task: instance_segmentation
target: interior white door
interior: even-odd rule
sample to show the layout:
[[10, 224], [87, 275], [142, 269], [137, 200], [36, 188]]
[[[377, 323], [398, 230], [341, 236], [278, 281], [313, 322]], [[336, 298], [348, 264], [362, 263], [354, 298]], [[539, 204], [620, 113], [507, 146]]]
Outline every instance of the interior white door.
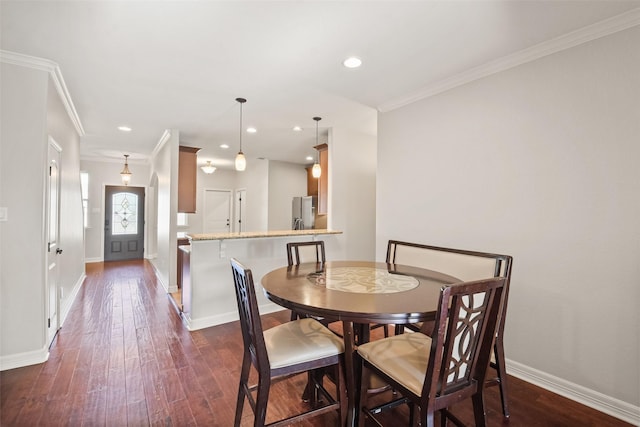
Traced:
[[59, 274], [58, 257], [63, 252], [59, 245], [59, 217], [60, 195], [60, 166], [61, 148], [52, 137], [49, 137], [48, 150], [48, 175], [46, 193], [46, 214], [47, 222], [46, 226], [47, 238], [46, 276], [47, 296], [47, 328], [48, 344], [52, 342], [59, 328], [59, 300], [58, 279]]
[[230, 232], [231, 218], [231, 206], [232, 194], [231, 190], [211, 190], [205, 190], [204, 205], [203, 233], [226, 233]]

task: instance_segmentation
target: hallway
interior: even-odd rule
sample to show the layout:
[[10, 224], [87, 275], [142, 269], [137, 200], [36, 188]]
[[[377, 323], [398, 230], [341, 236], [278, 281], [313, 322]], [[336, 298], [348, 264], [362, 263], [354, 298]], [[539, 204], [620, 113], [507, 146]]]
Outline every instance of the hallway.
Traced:
[[[158, 284], [151, 264], [146, 261], [124, 261], [87, 264], [87, 278], [64, 325], [51, 347], [50, 357], [47, 363], [0, 372], [0, 425], [6, 426], [66, 425], [117, 426], [159, 425], [170, 426], [198, 425], [227, 427], [232, 425], [242, 351], [242, 342], [237, 322], [191, 332], [185, 329], [170, 299]], [[628, 424], [514, 378], [510, 377], [512, 415], [509, 424], [503, 420], [500, 410], [497, 386], [486, 390], [488, 426], [599, 426], [622, 427]], [[303, 404], [299, 397], [304, 386], [305, 376], [299, 376], [273, 386], [268, 420], [294, 412]], [[263, 326], [267, 328], [288, 320], [288, 310], [263, 316]], [[333, 413], [303, 424], [307, 426], [334, 426], [337, 418]], [[454, 412], [466, 421], [472, 419], [470, 405], [455, 408]], [[246, 403], [242, 425], [252, 425], [252, 413]], [[400, 419], [396, 414], [388, 419], [393, 427]], [[401, 419], [407, 412], [403, 409], [400, 413]]]

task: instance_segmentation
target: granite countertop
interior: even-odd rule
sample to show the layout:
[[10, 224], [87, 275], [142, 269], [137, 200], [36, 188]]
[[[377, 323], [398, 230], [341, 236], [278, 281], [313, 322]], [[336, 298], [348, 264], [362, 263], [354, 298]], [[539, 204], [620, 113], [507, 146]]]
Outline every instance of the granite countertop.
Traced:
[[266, 231], [255, 232], [225, 233], [186, 234], [191, 241], [219, 240], [234, 239], [265, 238], [274, 237], [299, 236], [327, 235], [328, 234], [342, 234], [342, 231], [322, 229], [310, 229], [306, 230], [288, 230]]

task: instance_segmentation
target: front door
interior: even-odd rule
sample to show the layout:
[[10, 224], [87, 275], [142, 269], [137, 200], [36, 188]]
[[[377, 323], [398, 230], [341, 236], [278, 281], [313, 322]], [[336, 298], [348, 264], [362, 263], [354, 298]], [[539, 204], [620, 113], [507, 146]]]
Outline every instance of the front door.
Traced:
[[231, 200], [232, 194], [230, 190], [205, 190], [204, 220], [203, 233], [226, 233], [230, 232], [231, 211]]
[[48, 153], [48, 179], [46, 191], [47, 245], [47, 297], [47, 326], [48, 344], [52, 342], [59, 328], [59, 321], [58, 317], [59, 309], [59, 302], [58, 279], [59, 270], [58, 265], [58, 256], [63, 252], [59, 245], [59, 235], [60, 167], [61, 147], [49, 136]]
[[114, 186], [105, 186], [105, 232], [104, 261], [111, 261], [137, 259], [142, 259], [144, 252], [144, 201], [145, 191], [144, 187]]
[[239, 232], [246, 231], [246, 189], [240, 189], [235, 191], [234, 211], [234, 215], [235, 219], [234, 224], [234, 232]]

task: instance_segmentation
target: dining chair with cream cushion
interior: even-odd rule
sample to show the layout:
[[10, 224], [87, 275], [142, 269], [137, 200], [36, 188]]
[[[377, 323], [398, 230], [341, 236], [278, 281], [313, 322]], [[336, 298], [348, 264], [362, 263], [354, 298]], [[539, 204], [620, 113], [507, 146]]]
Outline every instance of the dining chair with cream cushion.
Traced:
[[[382, 425], [374, 416], [380, 412], [406, 403], [410, 408], [410, 425], [434, 426], [435, 413], [440, 411], [442, 417], [451, 418], [457, 425], [462, 423], [446, 409], [455, 403], [471, 398], [473, 402], [475, 425], [480, 427], [486, 424], [483, 396], [483, 390], [498, 319], [500, 312], [500, 304], [506, 281], [505, 276], [443, 286], [441, 290], [433, 334], [429, 336], [419, 332], [396, 335], [360, 345], [357, 351], [361, 364], [362, 373], [359, 408], [360, 413], [359, 426], [364, 427], [367, 418], [373, 418], [378, 425]], [[368, 408], [368, 390], [371, 375], [376, 375], [391, 385], [400, 396], [392, 401]], [[415, 417], [415, 406], [419, 407], [419, 421]]]
[[[496, 375], [488, 379], [486, 385], [499, 385], [503, 412], [504, 417], [509, 418], [507, 383], [503, 338], [507, 307], [512, 265], [512, 256], [490, 253], [426, 245], [395, 240], [388, 241], [386, 263], [409, 265], [437, 271], [451, 275], [463, 281], [476, 280], [491, 277], [506, 277], [505, 288], [503, 292], [495, 342], [491, 356], [491, 367], [495, 369]], [[415, 331], [420, 331], [429, 335], [433, 327], [433, 323], [409, 325], [396, 325], [396, 334], [401, 333], [405, 327]]]
[[[253, 280], [252, 272], [235, 259], [231, 258], [231, 263], [244, 347], [244, 353], [239, 383], [234, 426], [240, 426], [245, 398], [249, 401], [254, 413], [254, 426], [280, 426], [289, 425], [326, 412], [338, 410], [340, 425], [344, 425], [347, 417], [347, 402], [343, 368], [344, 350], [344, 341], [315, 319], [305, 318], [289, 322], [264, 330], [260, 319]], [[269, 394], [272, 382], [289, 378], [293, 374], [307, 373], [309, 385], [313, 383], [310, 401], [310, 410], [269, 424], [265, 424]], [[335, 399], [323, 386], [322, 377], [329, 369], [333, 369], [333, 378], [336, 384]], [[252, 365], [258, 375], [257, 385], [249, 386], [249, 377]], [[320, 400], [327, 403], [320, 406]]]

